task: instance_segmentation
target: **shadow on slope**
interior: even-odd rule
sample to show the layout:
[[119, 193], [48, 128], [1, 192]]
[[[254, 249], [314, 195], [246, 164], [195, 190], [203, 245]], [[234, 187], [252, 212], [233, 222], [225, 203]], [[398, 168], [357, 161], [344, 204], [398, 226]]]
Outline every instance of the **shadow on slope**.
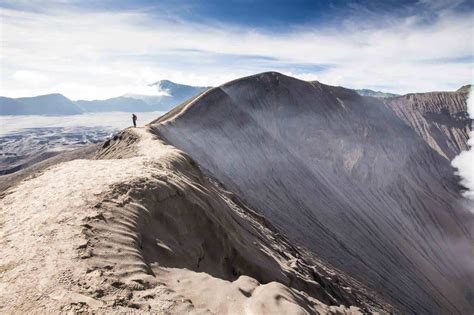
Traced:
[[[141, 289], [126, 303], [145, 310], [149, 302], [142, 297], [154, 290], [161, 281], [175, 293], [191, 298], [191, 309], [206, 306], [213, 312], [222, 313], [250, 310], [259, 311], [272, 309], [281, 312], [306, 311], [310, 313], [321, 312], [355, 312], [356, 308], [346, 309], [338, 305], [357, 305], [374, 310], [391, 310], [389, 306], [368, 294], [362, 288], [350, 287], [357, 284], [348, 278], [317, 266], [304, 258], [304, 254], [294, 247], [263, 218], [248, 208], [234, 195], [226, 191], [214, 180], [204, 175], [190, 157], [142, 131], [138, 137], [135, 132], [126, 131], [106, 143], [96, 157], [100, 159], [129, 159], [131, 163], [144, 152], [150, 158], [143, 161], [147, 176], [115, 185], [111, 194], [101, 203], [96, 205], [101, 214], [87, 222], [85, 233], [88, 240], [87, 246], [81, 249], [90, 260], [92, 269], [107, 270], [104, 275], [110, 279], [100, 290], [111, 294], [101, 299], [114, 299], [113, 286]], [[230, 295], [233, 300], [223, 299], [223, 291]]]
[[378, 292], [382, 292], [405, 311], [421, 313], [465, 313], [472, 310], [473, 272], [471, 267], [473, 219], [469, 213], [461, 209], [459, 187], [448, 161], [429, 146], [405, 123], [379, 100], [360, 96], [351, 90], [323, 85], [317, 82], [305, 82], [276, 73], [266, 73], [230, 82], [209, 91], [172, 111], [151, 124], [154, 131], [172, 144], [188, 153], [205, 169], [294, 240], [310, 249], [315, 255], [353, 275]]

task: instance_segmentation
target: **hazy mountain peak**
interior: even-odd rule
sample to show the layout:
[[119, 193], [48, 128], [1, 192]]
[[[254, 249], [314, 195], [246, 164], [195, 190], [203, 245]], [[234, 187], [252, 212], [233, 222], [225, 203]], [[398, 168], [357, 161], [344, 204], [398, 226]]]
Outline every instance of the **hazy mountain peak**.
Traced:
[[13, 99], [11, 98], [2, 98], [0, 101], [0, 114], [5, 115], [69, 115], [82, 113], [83, 111], [77, 104], [61, 94], [57, 93], [51, 93], [53, 94], [48, 94], [31, 97], [26, 97]]
[[168, 111], [174, 107], [208, 89], [207, 87], [198, 87], [180, 84], [167, 80], [160, 80], [149, 86], [156, 89], [156, 95], [126, 94], [122, 96], [115, 97], [104, 100], [82, 100], [72, 101], [60, 93], [54, 93], [30, 97], [25, 97], [16, 99], [4, 97], [0, 98], [0, 115], [63, 115], [78, 114], [84, 112], [104, 112], [111, 111], [134, 112]]
[[127, 97], [141, 100], [152, 106], [158, 111], [169, 111], [174, 107], [199, 94], [208, 89], [208, 87], [194, 86], [176, 83], [169, 80], [161, 80], [149, 85], [152, 87], [156, 87], [157, 91], [157, 95], [144, 95], [136, 94], [124, 95]]
[[18, 100], [33, 99], [37, 99], [41, 98], [48, 99], [54, 100], [52, 99], [66, 101], [72, 102], [72, 101], [63, 95], [59, 93], [48, 93], [50, 94], [45, 94], [29, 97], [25, 97], [17, 98]]
[[166, 80], [162, 80], [156, 81], [157, 82], [151, 84], [151, 86], [157, 86], [168, 87], [181, 86], [186, 84], [179, 84], [169, 80], [164, 79]]
[[468, 85], [464, 85], [457, 90], [455, 91], [460, 92], [470, 92], [472, 89], [472, 84], [466, 84]]
[[399, 96], [399, 94], [391, 93], [389, 92], [377, 91], [369, 89], [355, 89], [355, 91], [359, 94], [363, 96], [367, 96], [383, 98]]
[[159, 88], [164, 90], [168, 89], [172, 91], [176, 89], [180, 89], [189, 88], [193, 89], [200, 88], [206, 88], [208, 87], [203, 87], [190, 85], [178, 83], [169, 80], [163, 79], [165, 80], [160, 80], [150, 84], [150, 86], [154, 86], [159, 87]]

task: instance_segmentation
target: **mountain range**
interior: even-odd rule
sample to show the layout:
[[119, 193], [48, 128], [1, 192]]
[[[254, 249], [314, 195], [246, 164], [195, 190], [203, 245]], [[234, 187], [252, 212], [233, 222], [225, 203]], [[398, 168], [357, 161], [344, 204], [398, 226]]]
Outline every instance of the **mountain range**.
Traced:
[[84, 110], [79, 105], [60, 94], [50, 94], [33, 97], [26, 97], [13, 99], [5, 97], [0, 97], [0, 114], [3, 115], [71, 115], [84, 113]]
[[[209, 89], [211, 87], [203, 87], [180, 84], [167, 80], [161, 80], [149, 85], [151, 87], [156, 88], [157, 95], [126, 94], [122, 96], [101, 100], [81, 100], [73, 101], [60, 94], [51, 94], [32, 97], [14, 98], [0, 97], [0, 115], [70, 115], [79, 114], [87, 112], [109, 112], [113, 111], [130, 112], [168, 111], [185, 101]], [[398, 94], [384, 92], [367, 89], [354, 90], [359, 94], [365, 96], [370, 96], [383, 98], [399, 96]]]
[[70, 115], [79, 114], [87, 112], [109, 112], [113, 111], [134, 112], [167, 111], [186, 100], [208, 89], [208, 87], [199, 87], [179, 84], [166, 80], [161, 80], [150, 85], [150, 87], [156, 88], [157, 95], [145, 95], [129, 94], [104, 100], [94, 100], [90, 101], [82, 100], [73, 101], [60, 94], [51, 94], [32, 97], [16, 98], [0, 97], [0, 115]]

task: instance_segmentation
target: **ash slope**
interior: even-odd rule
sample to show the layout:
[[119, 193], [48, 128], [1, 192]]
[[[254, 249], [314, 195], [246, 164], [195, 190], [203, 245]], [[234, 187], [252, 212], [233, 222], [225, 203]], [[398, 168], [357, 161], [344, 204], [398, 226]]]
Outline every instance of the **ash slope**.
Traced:
[[[172, 144], [190, 154], [197, 162], [253, 208], [260, 212], [294, 241], [307, 247], [316, 255], [356, 277], [376, 291], [382, 293], [404, 312], [423, 314], [441, 313], [468, 314], [474, 310], [473, 239], [473, 216], [461, 207], [459, 187], [448, 160], [440, 151], [436, 151], [391, 109], [375, 98], [363, 97], [348, 89], [328, 86], [317, 82], [305, 82], [276, 73], [266, 73], [234, 81], [211, 90], [172, 111], [152, 124], [154, 130]], [[451, 146], [456, 150], [462, 149], [459, 144]]]
[[384, 103], [393, 110], [400, 118], [406, 122], [435, 150], [441, 155], [450, 160], [451, 160], [462, 151], [468, 150], [467, 140], [471, 124], [466, 105], [469, 89], [462, 88], [455, 92], [436, 92], [412, 94], [396, 97], [384, 99]]
[[146, 129], [136, 128], [126, 130], [113, 139], [106, 142], [93, 159], [79, 159], [54, 165], [36, 172], [4, 193], [0, 198], [2, 254], [0, 258], [0, 313], [118, 312], [182, 314], [264, 313], [356, 314], [368, 311], [393, 311], [392, 307], [377, 297], [367, 293], [357, 282], [308, 257], [275, 231], [273, 227], [215, 181], [204, 175], [194, 161], [183, 152], [165, 143]]

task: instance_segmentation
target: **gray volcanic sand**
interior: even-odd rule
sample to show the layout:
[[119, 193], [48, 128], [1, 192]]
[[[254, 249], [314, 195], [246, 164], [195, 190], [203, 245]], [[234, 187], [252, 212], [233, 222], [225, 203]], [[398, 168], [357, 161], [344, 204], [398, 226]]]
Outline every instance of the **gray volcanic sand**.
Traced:
[[468, 89], [455, 92], [435, 92], [415, 94], [410, 94], [398, 97], [384, 99], [384, 103], [394, 110], [397, 115], [406, 122], [435, 150], [441, 155], [451, 160], [462, 151], [468, 150], [467, 144], [470, 127], [470, 120], [468, 116], [466, 105], [468, 94]]
[[471, 314], [474, 306], [474, 268], [473, 215], [465, 210], [458, 181], [450, 165], [450, 159], [465, 147], [469, 122], [465, 113], [465, 92], [416, 94], [380, 100], [357, 95], [354, 91], [313, 82], [305, 82], [276, 73], [265, 73], [234, 81], [206, 92], [176, 108], [145, 128], [128, 128], [103, 144], [57, 155], [0, 178], [0, 240], [2, 248], [0, 259], [0, 313], [119, 312], [266, 314], [347, 314], [366, 313]]
[[213, 89], [170, 112], [151, 124], [156, 133], [191, 156], [205, 169], [250, 206], [258, 211], [294, 242], [309, 248], [314, 255], [352, 275], [375, 291], [382, 293], [403, 312], [426, 314], [457, 313], [466, 314], [474, 312], [474, 222], [473, 215], [464, 208], [457, 178], [453, 174], [449, 159], [466, 147], [469, 120], [466, 113], [466, 93], [431, 93], [407, 97], [410, 101], [404, 103], [404, 96], [386, 100], [360, 96], [352, 90], [299, 80], [276, 73], [265, 73], [233, 81]]
[[238, 197], [228, 192], [214, 180], [204, 175], [194, 161], [183, 152], [165, 143], [146, 129], [138, 128], [126, 130], [105, 143], [93, 159], [77, 159], [37, 169], [7, 190], [0, 201], [2, 254], [0, 258], [0, 313], [28, 312], [39, 313], [111, 311], [141, 312], [239, 314], [309, 313], [332, 314], [354, 314], [369, 310], [380, 311], [393, 309], [377, 296], [366, 291], [363, 286], [343, 274], [307, 257], [304, 251], [294, 247], [262, 217], [244, 205]]

